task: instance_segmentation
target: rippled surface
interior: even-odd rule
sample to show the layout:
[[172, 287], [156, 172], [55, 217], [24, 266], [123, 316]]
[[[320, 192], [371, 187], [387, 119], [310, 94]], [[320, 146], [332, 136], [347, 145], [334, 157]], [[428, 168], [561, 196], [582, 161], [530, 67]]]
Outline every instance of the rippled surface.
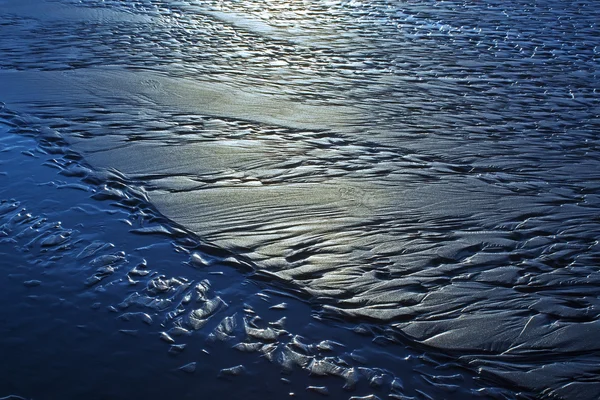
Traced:
[[[309, 371], [286, 379], [304, 395], [361, 396], [436, 398], [499, 397], [597, 398], [600, 394], [597, 336], [600, 332], [599, 262], [600, 102], [598, 11], [592, 4], [573, 2], [492, 2], [480, 3], [368, 1], [208, 2], [181, 1], [23, 2], [4, 0], [0, 28], [0, 99], [7, 104], [1, 123], [8, 141], [36, 139], [45, 161], [73, 181], [49, 185], [79, 188], [86, 195], [69, 206], [52, 205], [77, 223], [74, 209], [91, 207], [89, 221], [107, 221], [128, 250], [113, 249], [115, 239], [95, 231], [93, 222], [54, 231], [29, 223], [39, 237], [28, 245], [11, 233], [22, 196], [39, 203], [20, 183], [12, 158], [0, 164], [10, 182], [4, 188], [5, 254], [13, 254], [10, 246], [34, 246], [33, 258], [12, 264], [52, 264], [47, 248], [60, 248], [79, 234], [84, 237], [63, 252], [72, 267], [55, 268], [57, 278], [74, 269], [88, 268], [90, 273], [76, 279], [83, 296], [96, 296], [122, 314], [114, 331], [130, 332], [119, 323], [162, 319], [162, 341], [175, 342], [174, 333], [236, 341], [235, 348], [257, 353], [284, 369]], [[163, 268], [153, 276], [127, 254], [135, 249], [150, 264], [149, 252], [182, 269], [173, 275]], [[264, 313], [273, 324], [258, 322], [255, 307], [243, 303], [253, 296], [274, 303]], [[220, 371], [221, 376], [253, 375], [267, 366], [247, 366]], [[305, 384], [306, 378], [323, 375], [341, 377], [343, 384]], [[324, 355], [319, 341], [340, 341], [339, 354]], [[40, 159], [28, 167], [42, 178], [50, 173]], [[243, 396], [266, 394], [250, 380]], [[203, 363], [189, 359], [182, 372], [194, 373]], [[294, 306], [278, 306], [279, 296], [294, 295]], [[209, 273], [223, 273], [227, 278], [211, 287]], [[119, 221], [119, 209], [127, 209], [128, 231]], [[7, 154], [18, 159], [26, 156], [6, 143]], [[131, 290], [126, 284], [141, 273], [145, 279]], [[97, 202], [118, 207], [104, 216]], [[294, 329], [284, 328], [275, 316], [286, 317]], [[143, 337], [154, 330], [141, 326], [134, 333]], [[218, 393], [224, 387], [214, 383], [201, 385]], [[223, 359], [239, 360], [222, 347]], [[248, 282], [259, 282], [260, 289], [247, 289]], [[130, 272], [117, 273], [127, 263]]]

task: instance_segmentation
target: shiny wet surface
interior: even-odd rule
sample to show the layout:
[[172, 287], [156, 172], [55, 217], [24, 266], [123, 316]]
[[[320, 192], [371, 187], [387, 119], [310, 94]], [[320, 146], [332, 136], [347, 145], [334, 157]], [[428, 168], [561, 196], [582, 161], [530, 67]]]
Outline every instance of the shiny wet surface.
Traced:
[[195, 398], [227, 395], [231, 398], [308, 398], [383, 395], [484, 398], [490, 393], [512, 397], [512, 391], [493, 387], [452, 359], [408, 346], [379, 324], [328, 320], [307, 295], [255, 273], [252, 265], [226, 251], [199, 241], [165, 220], [135, 192], [124, 189], [119, 176], [98, 174], [81, 166], [79, 156], [68, 149], [59, 137], [33, 129], [19, 117], [5, 108], [2, 115], [3, 150], [0, 159], [3, 169], [0, 211], [0, 248], [3, 256], [2, 269], [2, 362], [0, 391], [9, 398]]
[[[129, 331], [123, 319], [162, 321], [165, 342], [177, 331], [198, 346], [211, 332], [228, 340], [247, 338], [242, 346], [285, 370], [296, 368], [308, 372], [288, 379], [306, 395], [306, 380], [317, 375], [337, 376], [341, 384], [325, 385], [332, 396], [386, 395], [446, 398], [479, 395], [517, 396], [519, 392], [562, 398], [595, 398], [600, 391], [596, 336], [599, 331], [598, 262], [599, 102], [597, 11], [589, 3], [544, 3], [366, 2], [97, 2], [4, 2], [1, 40], [0, 101], [7, 103], [3, 123], [15, 133], [27, 136], [60, 158], [45, 160], [84, 193], [69, 207], [89, 209], [84, 218], [53, 202], [34, 214], [58, 213], [54, 221], [72, 218], [69, 234], [33, 227], [40, 235], [31, 257], [9, 263], [48, 266], [55, 262], [47, 248], [61, 247], [80, 233], [82, 248], [61, 250], [72, 265], [53, 269], [58, 277], [88, 267], [88, 275], [71, 278], [83, 297], [105, 293], [100, 310], [111, 304], [118, 313], [139, 308], [144, 315], [97, 317], [134, 336], [134, 346], [146, 346], [153, 324]], [[21, 180], [12, 160], [4, 162], [6, 226], [17, 217], [9, 200], [40, 202]], [[172, 274], [163, 269], [133, 285], [137, 278], [117, 272], [151, 256], [127, 256], [131, 251], [146, 252], [181, 273]], [[253, 295], [274, 307], [292, 292], [295, 306], [268, 309], [265, 321], [257, 321], [243, 303]], [[329, 358], [317, 344], [339, 334], [340, 349]], [[272, 367], [249, 365], [221, 350], [250, 376]], [[42, 161], [33, 161], [31, 175], [55, 182]], [[452, 370], [442, 377], [423, 365], [425, 357]], [[25, 246], [14, 237], [1, 252], [11, 254]], [[218, 280], [209, 273], [223, 273], [225, 278], [209, 290], [201, 279]], [[99, 238], [95, 223], [114, 227], [114, 233]], [[119, 205], [107, 217], [96, 202]], [[250, 382], [241, 386], [259, 396], [265, 389]], [[77, 315], [92, 322], [98, 314], [86, 309]], [[368, 388], [354, 389], [353, 380], [372, 383]], [[362, 350], [361, 362], [343, 357]], [[169, 362], [158, 358], [152, 368], [164, 368]], [[218, 380], [204, 390], [223, 391]], [[24, 272], [24, 281], [46, 281]], [[359, 330], [365, 338], [338, 333]], [[89, 244], [90, 257], [76, 257]], [[293, 329], [276, 325], [282, 316]], [[101, 335], [89, 335], [89, 349]], [[244, 376], [238, 368], [225, 375]], [[22, 157], [7, 146], [10, 157]], [[126, 242], [119, 251], [116, 237]], [[46, 296], [59, 295], [49, 287]], [[280, 295], [266, 295], [275, 287]]]

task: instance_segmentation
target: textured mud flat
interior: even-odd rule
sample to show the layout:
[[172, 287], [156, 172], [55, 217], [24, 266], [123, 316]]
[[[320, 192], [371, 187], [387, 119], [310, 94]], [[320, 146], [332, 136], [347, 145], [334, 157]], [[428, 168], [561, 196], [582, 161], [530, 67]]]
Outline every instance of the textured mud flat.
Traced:
[[158, 214], [141, 193], [123, 184], [123, 178], [115, 173], [92, 171], [56, 132], [36, 128], [12, 111], [0, 110], [1, 151], [0, 156], [0, 235], [2, 302], [2, 362], [0, 392], [10, 399], [35, 398], [188, 398], [227, 395], [233, 398], [320, 398], [325, 395], [333, 398], [388, 396], [399, 398], [426, 397], [486, 398], [491, 395], [513, 398], [513, 391], [493, 385], [446, 356], [412, 347], [396, 338], [393, 332], [378, 324], [352, 323], [330, 320], [306, 294], [261, 274], [257, 266], [226, 250], [204, 242]]
[[[43, 3], [43, 17], [20, 3], [5, 1], [1, 41], [0, 100], [24, 117], [22, 130], [68, 159], [54, 163], [66, 176], [91, 180], [94, 200], [113, 200], [163, 219], [162, 224], [132, 228], [132, 233], [181, 237], [175, 246], [191, 266], [211, 266], [213, 256], [193, 253], [199, 240], [222, 257], [218, 263], [251, 272], [265, 284], [308, 301], [316, 315], [369, 333], [358, 349], [385, 331], [385, 340], [428, 351], [439, 363], [444, 356], [466, 369], [464, 380], [477, 373], [509, 390], [496, 396], [517, 396], [518, 391], [551, 398], [597, 398], [600, 393], [598, 361], [599, 301], [599, 123], [597, 11], [586, 4], [472, 5], [439, 2], [397, 5], [385, 1], [271, 5], [248, 1], [234, 4], [154, 1], [86, 3], [85, 7], [64, 1]], [[119, 307], [156, 307], [157, 314], [167, 310], [152, 296], [172, 290], [186, 300], [168, 314], [169, 329], [198, 330], [228, 302], [176, 277], [148, 282], [147, 293], [134, 292], [120, 300]], [[295, 355], [270, 344], [283, 328], [262, 326], [241, 311], [218, 324], [214, 336], [236, 336], [235, 329], [267, 342], [239, 344], [287, 368], [293, 365], [317, 375], [321, 367], [351, 383], [359, 369], [319, 359], [307, 349]], [[96, 271], [83, 280], [90, 287], [102, 287], [116, 266], [95, 260]], [[479, 393], [468, 383], [451, 383], [441, 398]], [[392, 374], [380, 379], [363, 372], [398, 397], [403, 396]], [[204, 305], [193, 312], [184, 307], [194, 298]], [[127, 257], [118, 252], [109, 254], [119, 264]], [[186, 364], [184, 370], [191, 373], [200, 364]], [[408, 395], [423, 396], [416, 385]], [[172, 341], [172, 334], [164, 330], [163, 341]], [[291, 321], [295, 313], [279, 310]], [[224, 374], [242, 373], [239, 367]]]

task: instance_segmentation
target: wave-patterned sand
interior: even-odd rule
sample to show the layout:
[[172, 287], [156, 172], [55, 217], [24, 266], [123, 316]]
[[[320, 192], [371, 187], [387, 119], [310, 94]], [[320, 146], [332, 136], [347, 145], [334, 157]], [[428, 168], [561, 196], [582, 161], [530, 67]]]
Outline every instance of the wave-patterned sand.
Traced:
[[[543, 395], [570, 398], [592, 398], [599, 392], [596, 336], [600, 333], [598, 289], [599, 177], [597, 55], [592, 15], [587, 5], [569, 7], [550, 2], [568, 15], [588, 14], [546, 37], [540, 30], [547, 21], [561, 21], [550, 6], [531, 14], [515, 6], [408, 5], [401, 10], [383, 1], [366, 4], [325, 3], [306, 11], [318, 21], [330, 15], [327, 28], [300, 19], [288, 30], [293, 18], [271, 9], [272, 19], [264, 19], [250, 1], [231, 11], [226, 5], [170, 4], [147, 1], [124, 6], [110, 3], [84, 18], [96, 25], [77, 24], [68, 47], [63, 36], [55, 31], [44, 45], [34, 44], [22, 25], [32, 16], [16, 8], [7, 29], [21, 30], [23, 44], [0, 39], [0, 48], [13, 57], [0, 61], [1, 101], [38, 119], [36, 123], [55, 130], [95, 170], [118, 175], [126, 186], [138, 192], [163, 215], [201, 238], [246, 260], [267, 279], [304, 294], [331, 318], [374, 322], [406, 341], [445, 352], [467, 365]], [[57, 21], [74, 20], [87, 8], [71, 7], [78, 12], [57, 12]], [[560, 36], [572, 28], [587, 39], [566, 43]], [[33, 19], [40, 29], [59, 28], [53, 19]], [[118, 20], [131, 14], [127, 29]], [[69, 45], [77, 49], [68, 60]], [[303, 8], [292, 1], [295, 13]]]

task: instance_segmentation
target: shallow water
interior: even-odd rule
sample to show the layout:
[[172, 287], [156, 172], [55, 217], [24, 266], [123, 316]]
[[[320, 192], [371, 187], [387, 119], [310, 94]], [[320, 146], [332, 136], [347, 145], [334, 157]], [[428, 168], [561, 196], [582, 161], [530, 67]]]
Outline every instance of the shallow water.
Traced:
[[[326, 1], [310, 2], [78, 1], [2, 0], [0, 34], [0, 88], [2, 139], [1, 253], [8, 256], [3, 281], [6, 325], [3, 346], [9, 355], [0, 392], [28, 397], [190, 397], [235, 390], [235, 398], [303, 396], [421, 398], [599, 398], [599, 254], [600, 112], [598, 11], [590, 3], [564, 2], [463, 3], [451, 2]], [[56, 340], [41, 351], [27, 352], [44, 334]]]

